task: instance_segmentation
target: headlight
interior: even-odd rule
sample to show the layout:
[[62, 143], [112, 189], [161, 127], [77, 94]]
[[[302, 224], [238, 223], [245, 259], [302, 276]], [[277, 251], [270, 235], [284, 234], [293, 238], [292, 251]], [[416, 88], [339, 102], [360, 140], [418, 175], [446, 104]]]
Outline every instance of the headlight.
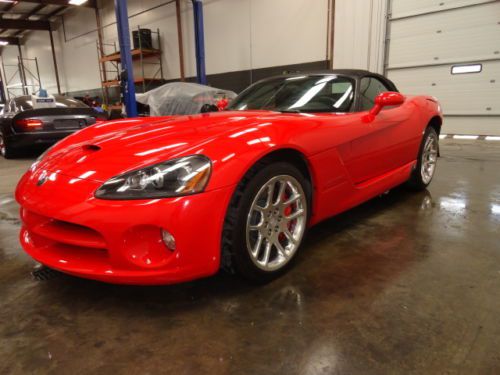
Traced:
[[103, 184], [95, 193], [96, 198], [105, 199], [125, 200], [130, 199], [145, 199], [171, 197], [193, 194], [203, 191], [207, 184], [211, 173], [211, 162], [207, 157], [200, 155], [194, 155], [175, 159], [130, 172], [114, 177]]

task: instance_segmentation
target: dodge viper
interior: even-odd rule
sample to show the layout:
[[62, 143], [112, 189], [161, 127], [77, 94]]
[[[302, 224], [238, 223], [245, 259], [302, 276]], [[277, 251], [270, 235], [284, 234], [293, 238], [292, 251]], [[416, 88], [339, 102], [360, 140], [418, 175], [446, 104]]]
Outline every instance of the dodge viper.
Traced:
[[289, 269], [308, 228], [324, 219], [346, 210], [401, 184], [423, 190], [431, 181], [435, 172], [442, 115], [437, 99], [429, 96], [403, 96], [391, 81], [380, 75], [360, 70], [335, 70], [319, 73], [285, 75], [259, 81], [245, 90], [223, 111], [187, 116], [124, 119], [92, 125], [62, 140], [40, 157], [20, 180], [15, 196], [21, 207], [22, 228], [19, 239], [26, 252], [43, 265], [73, 275], [113, 283], [136, 284], [165, 284], [186, 281], [215, 274], [221, 268], [258, 282], [271, 280]]
[[[96, 123], [96, 118], [102, 116], [80, 101], [75, 99], [59, 95], [48, 99], [38, 99], [29, 95], [12, 98], [4, 108], [0, 117], [0, 155], [6, 158], [15, 157], [21, 149], [36, 145], [50, 145], [82, 128]], [[43, 108], [38, 108], [33, 102], [37, 100], [49, 102], [50, 106], [44, 103]]]

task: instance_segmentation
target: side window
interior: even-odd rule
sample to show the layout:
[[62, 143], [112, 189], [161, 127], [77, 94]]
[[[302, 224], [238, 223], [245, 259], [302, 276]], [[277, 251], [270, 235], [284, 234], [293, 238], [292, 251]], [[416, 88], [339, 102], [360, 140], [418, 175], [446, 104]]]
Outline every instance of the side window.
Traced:
[[381, 92], [390, 91], [381, 81], [373, 77], [365, 77], [361, 79], [360, 86], [360, 111], [365, 111], [369, 110], [373, 107], [376, 96]]
[[21, 96], [21, 97], [14, 98], [16, 111], [24, 111], [33, 109], [31, 103], [31, 98], [28, 96]]

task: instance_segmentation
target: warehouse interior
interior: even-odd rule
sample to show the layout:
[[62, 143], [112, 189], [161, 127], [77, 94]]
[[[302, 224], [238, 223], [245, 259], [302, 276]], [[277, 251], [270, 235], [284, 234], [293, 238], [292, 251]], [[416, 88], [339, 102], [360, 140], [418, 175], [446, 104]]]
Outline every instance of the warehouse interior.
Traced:
[[[99, 0], [0, 0], [0, 132], [0, 257], [0, 374], [124, 373], [231, 374], [500, 374], [500, 43], [500, 0], [485, 0]], [[43, 264], [26, 248], [26, 207], [59, 207], [62, 217], [84, 215], [98, 195], [73, 207], [59, 204], [71, 190], [42, 195], [23, 187], [46, 156], [55, 150], [72, 158], [71, 138], [79, 146], [86, 128], [93, 128], [92, 139], [83, 146], [101, 153], [99, 146], [116, 138], [129, 138], [120, 151], [95, 165], [96, 176], [121, 163], [130, 141], [130, 161], [152, 154], [192, 142], [190, 137], [170, 145], [151, 143], [150, 150], [133, 154], [133, 136], [119, 128], [137, 121], [156, 143], [152, 123], [167, 126], [181, 116], [186, 125], [178, 133], [207, 133], [203, 146], [217, 137], [209, 120], [224, 112], [249, 92], [246, 88], [274, 76], [297, 81], [310, 74], [332, 74], [366, 71], [389, 78], [403, 96], [413, 122], [424, 121], [423, 113], [409, 98], [420, 96], [437, 105], [439, 121], [436, 172], [430, 186], [413, 193], [398, 184], [335, 213], [308, 229], [291, 267], [270, 282], [254, 283], [224, 270], [163, 285], [137, 285], [143, 282], [102, 282]], [[73, 120], [81, 130], [59, 127], [69, 138], [44, 138], [14, 150], [11, 131], [22, 121], [25, 127], [40, 126], [62, 102], [78, 103]], [[198, 220], [176, 219], [196, 238], [197, 224], [215, 221], [219, 207], [228, 203], [223, 199], [197, 211]], [[381, 133], [373, 140], [354, 140], [347, 150], [339, 145], [338, 156], [355, 155], [355, 143], [371, 150], [391, 134]], [[232, 141], [257, 133], [257, 124], [226, 137], [218, 146], [236, 159]], [[291, 110], [282, 114], [309, 121], [314, 132], [316, 114]], [[197, 108], [192, 112], [175, 112], [172, 102], [189, 101], [182, 108]], [[210, 178], [231, 179], [228, 166], [220, 178], [216, 161]], [[389, 145], [382, 152], [387, 161], [399, 151]], [[26, 119], [24, 103], [41, 115]], [[160, 202], [161, 198], [134, 202], [134, 207]], [[359, 190], [384, 176], [359, 181]], [[362, 117], [366, 127], [377, 128], [369, 117]], [[389, 126], [411, 120], [398, 116]], [[265, 127], [275, 120], [260, 114]], [[52, 174], [35, 182], [42, 185], [60, 171]], [[98, 131], [109, 127], [118, 130], [110, 135]], [[234, 127], [245, 115], [233, 114]], [[242, 152], [240, 166], [251, 158]], [[388, 104], [389, 112], [404, 102]]]

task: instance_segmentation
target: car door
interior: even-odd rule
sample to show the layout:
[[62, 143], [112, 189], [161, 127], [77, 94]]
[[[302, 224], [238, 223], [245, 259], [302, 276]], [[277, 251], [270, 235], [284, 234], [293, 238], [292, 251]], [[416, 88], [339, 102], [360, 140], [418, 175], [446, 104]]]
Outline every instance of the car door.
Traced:
[[393, 108], [386, 108], [373, 118], [368, 117], [368, 111], [374, 106], [375, 98], [379, 93], [390, 90], [381, 80], [372, 76], [365, 76], [359, 80], [358, 97], [358, 118], [364, 127], [362, 133], [351, 141], [349, 159], [344, 162], [355, 184], [361, 183], [394, 170], [408, 162], [408, 153], [404, 151], [408, 146], [408, 142], [412, 142], [411, 133], [407, 130], [409, 115], [408, 108], [404, 108], [404, 104]]

